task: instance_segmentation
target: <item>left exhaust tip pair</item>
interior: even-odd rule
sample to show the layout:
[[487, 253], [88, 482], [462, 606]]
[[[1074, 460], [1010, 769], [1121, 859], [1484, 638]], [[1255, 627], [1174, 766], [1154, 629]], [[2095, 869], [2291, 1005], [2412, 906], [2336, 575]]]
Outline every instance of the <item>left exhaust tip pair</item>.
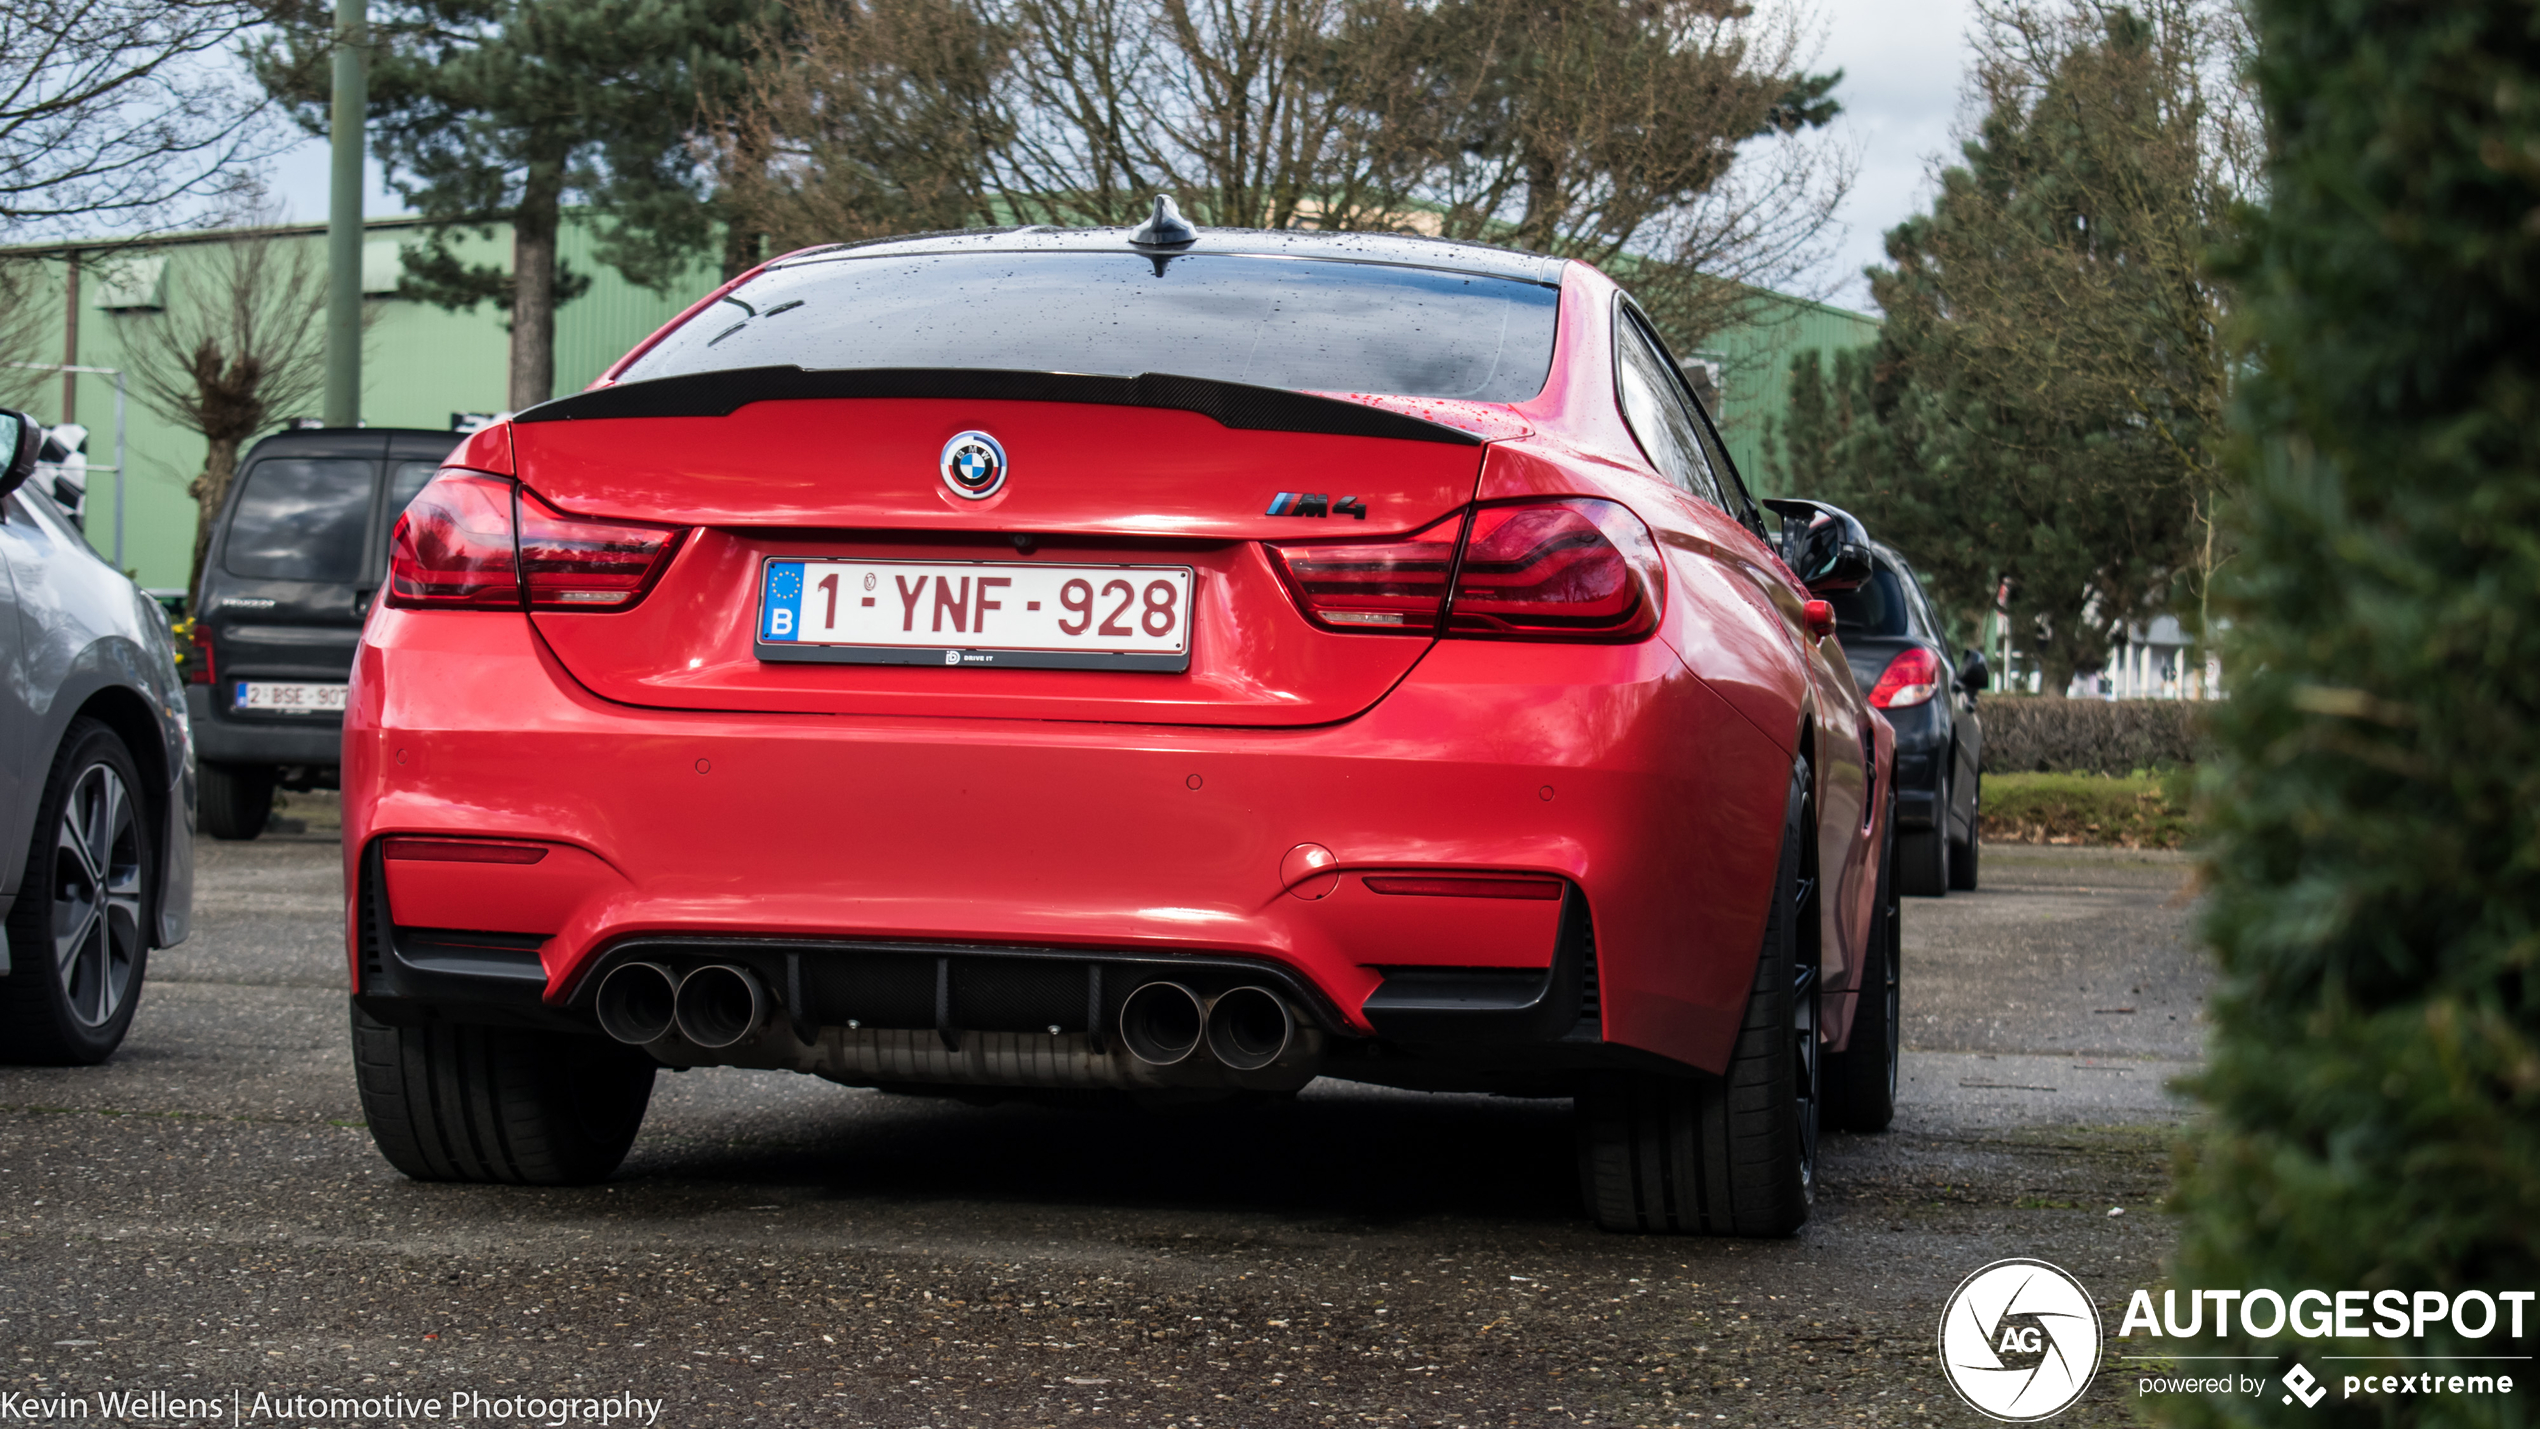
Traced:
[[657, 963], [629, 962], [610, 970], [597, 989], [594, 1009], [603, 1031], [616, 1040], [635, 1046], [657, 1041], [674, 1029], [692, 1045], [711, 1050], [732, 1046], [759, 1030], [771, 1017], [775, 1003], [763, 985], [749, 969], [727, 964], [705, 965], [681, 975]]

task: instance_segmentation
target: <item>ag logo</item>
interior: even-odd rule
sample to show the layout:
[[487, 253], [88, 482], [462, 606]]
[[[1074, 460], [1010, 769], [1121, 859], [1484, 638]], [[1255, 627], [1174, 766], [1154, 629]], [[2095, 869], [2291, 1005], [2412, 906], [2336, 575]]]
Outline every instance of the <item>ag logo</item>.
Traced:
[[1944, 1308], [1938, 1344], [1943, 1372], [1959, 1395], [1978, 1412], [2005, 1422], [2033, 1422], [2057, 1415], [2079, 1399], [2095, 1374], [2101, 1351], [2101, 1327], [2096, 1307], [2078, 1282], [2054, 1265], [2031, 1259], [2009, 1259], [1988, 1265], [1963, 1281]]
[[1008, 461], [1004, 449], [994, 437], [982, 431], [971, 430], [957, 434], [946, 443], [939, 459], [939, 470], [948, 488], [964, 499], [984, 500], [1000, 490], [1008, 475]]

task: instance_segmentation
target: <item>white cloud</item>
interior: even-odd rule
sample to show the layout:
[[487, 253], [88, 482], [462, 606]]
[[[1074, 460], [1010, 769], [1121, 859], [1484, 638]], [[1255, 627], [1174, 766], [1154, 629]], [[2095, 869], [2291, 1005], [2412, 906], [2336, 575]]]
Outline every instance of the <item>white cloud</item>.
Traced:
[[1972, 57], [1966, 37], [1975, 13], [1971, 0], [1816, 0], [1827, 38], [1815, 69], [1845, 71], [1835, 94], [1845, 108], [1837, 130], [1862, 149], [1861, 171], [1840, 215], [1849, 228], [1831, 266], [1843, 283], [1834, 301], [1870, 311], [1867, 285], [1857, 276], [1862, 267], [1883, 262], [1882, 235], [1928, 203], [1930, 161], [1936, 157], [1955, 158], [1956, 146], [1951, 137], [1961, 86]]

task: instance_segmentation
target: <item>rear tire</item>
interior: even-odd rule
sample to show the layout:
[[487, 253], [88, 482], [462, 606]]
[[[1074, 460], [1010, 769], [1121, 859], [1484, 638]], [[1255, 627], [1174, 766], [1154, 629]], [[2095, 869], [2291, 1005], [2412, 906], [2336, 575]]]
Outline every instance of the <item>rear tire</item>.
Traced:
[[1890, 805], [1891, 834], [1877, 889], [1876, 922], [1865, 960], [1856, 1008], [1846, 1050], [1826, 1056], [1827, 1116], [1829, 1124], [1851, 1132], [1877, 1133], [1889, 1128], [1896, 1108], [1901, 1040], [1901, 911], [1891, 872], [1896, 846]]
[[264, 832], [270, 819], [277, 770], [267, 766], [204, 763], [198, 768], [198, 815], [201, 829], [215, 838], [225, 840], [253, 840]]
[[149, 805], [134, 761], [120, 738], [100, 721], [83, 717], [72, 721], [47, 773], [21, 887], [6, 923], [11, 972], [0, 980], [0, 1061], [34, 1065], [93, 1065], [107, 1061], [129, 1030], [145, 976], [158, 864]]
[[1943, 897], [1951, 887], [1950, 844], [1947, 834], [1951, 792], [1949, 780], [1944, 776], [1939, 783], [1934, 804], [1934, 823], [1930, 829], [1899, 834], [1897, 850], [1897, 890], [1906, 896]]
[[1953, 841], [1950, 849], [1949, 888], [1959, 891], [1975, 891], [1979, 881], [1981, 798], [1981, 778], [1979, 774], [1975, 796], [1971, 803], [1967, 837], [1961, 841]]
[[1724, 1076], [1675, 1077], [1652, 1073], [1621, 1074], [1576, 1100], [1582, 1197], [1600, 1226], [1611, 1231], [1786, 1237], [1806, 1222], [1813, 1196], [1821, 1081], [1815, 937], [1802, 934], [1816, 925], [1814, 825], [1808, 768], [1794, 770], [1775, 889], [1746, 1016]]
[[406, 1029], [381, 1023], [355, 1006], [352, 1018], [359, 1093], [373, 1141], [390, 1164], [414, 1180], [573, 1186], [601, 1180], [621, 1164], [644, 1118], [657, 1067], [651, 1058], [600, 1038], [445, 1024]]

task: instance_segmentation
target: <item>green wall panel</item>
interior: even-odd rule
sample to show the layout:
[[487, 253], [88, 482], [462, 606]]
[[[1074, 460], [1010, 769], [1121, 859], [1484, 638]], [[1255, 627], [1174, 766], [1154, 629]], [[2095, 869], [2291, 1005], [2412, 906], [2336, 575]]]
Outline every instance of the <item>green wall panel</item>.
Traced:
[[[495, 412], [504, 407], [509, 359], [505, 315], [488, 305], [463, 314], [391, 297], [373, 297], [365, 343], [363, 411], [366, 424], [446, 430], [455, 412]], [[1801, 300], [1766, 294], [1749, 322], [1715, 336], [1706, 353], [1722, 366], [1723, 434], [1750, 483], [1761, 489], [1763, 433], [1783, 412], [1788, 357], [1807, 348], [1831, 349], [1875, 342], [1877, 319]], [[150, 412], [136, 397], [128, 404], [128, 502], [123, 563], [149, 588], [182, 587], [190, 564], [194, 509], [186, 490], [205, 458], [203, 440]], [[667, 295], [633, 285], [595, 257], [592, 229], [569, 219], [559, 243], [563, 261], [593, 279], [588, 291], [558, 312], [557, 393], [576, 391], [717, 282], [705, 263]], [[152, 311], [111, 312], [99, 308], [101, 266], [136, 256], [165, 260], [154, 293], [173, 308], [203, 300], [203, 265], [232, 234], [203, 234], [168, 239], [143, 248], [117, 244], [81, 245], [82, 289], [77, 319], [79, 363], [124, 368], [126, 335], [138, 324], [165, 320]], [[63, 248], [17, 251], [37, 264], [31, 346], [11, 359], [47, 363], [64, 361]], [[100, 466], [113, 462], [113, 382], [105, 376], [79, 377], [75, 416], [90, 428], [89, 459]], [[60, 378], [19, 372], [0, 392], [50, 423], [63, 419]], [[111, 551], [114, 515], [114, 479], [100, 472], [92, 477], [88, 534], [98, 550]], [[490, 236], [464, 235], [456, 246], [473, 262], [508, 262], [509, 232], [497, 224]], [[419, 238], [411, 220], [381, 220], [369, 224], [372, 244]], [[323, 253], [322, 228], [285, 229], [282, 239]], [[316, 412], [315, 396], [299, 411], [274, 413], [276, 422]]]

